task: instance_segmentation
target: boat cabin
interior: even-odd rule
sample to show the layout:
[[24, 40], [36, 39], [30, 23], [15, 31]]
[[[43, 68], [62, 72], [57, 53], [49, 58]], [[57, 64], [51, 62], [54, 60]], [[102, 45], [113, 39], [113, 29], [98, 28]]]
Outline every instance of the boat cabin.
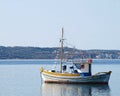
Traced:
[[73, 63], [76, 67], [79, 74], [80, 72], [81, 76], [91, 76], [92, 72], [91, 74], [91, 67], [92, 59], [86, 59], [88, 60], [83, 60], [80, 62], [73, 62]]

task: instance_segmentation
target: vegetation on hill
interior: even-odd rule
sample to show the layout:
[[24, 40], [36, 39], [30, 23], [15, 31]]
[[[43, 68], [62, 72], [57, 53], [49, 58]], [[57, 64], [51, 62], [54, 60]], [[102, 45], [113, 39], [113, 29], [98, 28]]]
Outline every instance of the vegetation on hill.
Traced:
[[[58, 59], [60, 57], [59, 52], [60, 48], [56, 47], [51, 48], [47, 48], [33, 47], [22, 47], [18, 46], [14, 47], [8, 47], [0, 46], [0, 59], [56, 59], [54, 58]], [[101, 59], [120, 59], [120, 50], [82, 50], [70, 48], [66, 47], [65, 49], [64, 47], [64, 58], [72, 59], [75, 58], [86, 58]]]

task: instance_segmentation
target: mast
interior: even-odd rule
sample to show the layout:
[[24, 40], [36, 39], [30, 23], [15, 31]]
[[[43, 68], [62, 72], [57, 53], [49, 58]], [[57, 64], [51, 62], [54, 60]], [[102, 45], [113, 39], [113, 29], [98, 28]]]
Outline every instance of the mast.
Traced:
[[63, 39], [64, 29], [62, 27], [62, 37], [60, 41], [61, 42], [60, 55], [60, 71], [62, 74], [62, 65], [63, 53], [63, 45], [64, 37]]

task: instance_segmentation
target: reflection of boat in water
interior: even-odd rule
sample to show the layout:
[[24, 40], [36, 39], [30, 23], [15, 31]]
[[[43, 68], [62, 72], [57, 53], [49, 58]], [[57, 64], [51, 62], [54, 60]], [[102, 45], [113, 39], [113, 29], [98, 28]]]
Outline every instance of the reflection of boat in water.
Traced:
[[47, 83], [91, 83], [89, 84], [97, 83], [101, 83], [103, 84], [108, 83], [111, 72], [112, 71], [104, 72], [100, 72], [96, 74], [92, 75], [91, 69], [92, 63], [91, 65], [92, 61], [93, 60], [89, 59], [85, 61], [79, 62], [73, 62], [73, 66], [72, 66], [69, 68], [73, 71], [70, 72], [66, 71], [67, 67], [66, 65], [63, 65], [63, 40], [64, 42], [63, 33], [63, 28], [62, 30], [62, 37], [60, 41], [61, 41], [61, 45], [60, 58], [60, 70], [45, 70], [42, 68], [40, 69], [42, 76], [43, 81]]
[[111, 96], [110, 94], [110, 90], [108, 84], [105, 84], [101, 86], [100, 84], [92, 84], [94, 85], [88, 84], [89, 85], [85, 84], [81, 84], [83, 85], [79, 84], [78, 85], [76, 84], [57, 84], [43, 83], [42, 86], [42, 91], [41, 89], [42, 93], [42, 96], [49, 96], [47, 95], [52, 96]]

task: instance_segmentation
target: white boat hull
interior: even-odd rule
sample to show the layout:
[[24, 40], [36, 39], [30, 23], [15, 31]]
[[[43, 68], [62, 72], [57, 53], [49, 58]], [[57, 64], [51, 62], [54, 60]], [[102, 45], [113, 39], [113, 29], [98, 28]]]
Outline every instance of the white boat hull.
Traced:
[[91, 84], [95, 83], [100, 84], [98, 83], [103, 84], [105, 84], [109, 82], [109, 78], [110, 78], [111, 71], [107, 72], [101, 72], [91, 76], [57, 76], [49, 74], [47, 74], [43, 72], [42, 73], [42, 78], [45, 83], [91, 83]]

